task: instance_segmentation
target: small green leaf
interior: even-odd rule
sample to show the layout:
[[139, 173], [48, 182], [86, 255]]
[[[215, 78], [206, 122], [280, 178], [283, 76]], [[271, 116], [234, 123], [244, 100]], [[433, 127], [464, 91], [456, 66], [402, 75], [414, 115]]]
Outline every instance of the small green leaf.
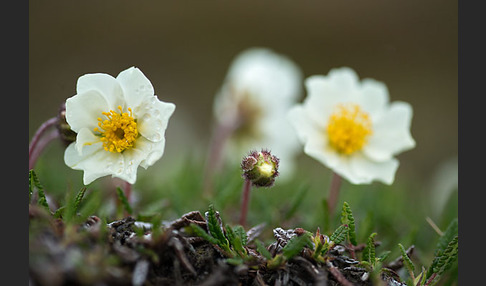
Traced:
[[386, 251], [383, 253], [377, 258], [379, 262], [382, 262], [388, 258], [388, 257], [391, 252], [392, 251]]
[[29, 172], [29, 203], [34, 190], [34, 186], [38, 191], [38, 199], [37, 204], [41, 206], [46, 209], [49, 213], [51, 213], [50, 208], [49, 208], [45, 194], [43, 190], [43, 187], [40, 182], [36, 174], [32, 168]]
[[256, 243], [257, 251], [264, 257], [268, 260], [270, 260], [272, 259], [272, 255], [271, 254], [261, 241], [257, 240], [254, 242]]
[[372, 271], [373, 268], [371, 264], [367, 261], [363, 260], [364, 261], [360, 261], [359, 264], [360, 265], [367, 269], [368, 271]]
[[197, 225], [192, 223], [190, 226], [191, 228], [197, 236], [201, 237], [207, 241], [213, 244], [218, 244], [218, 240], [209, 234], [201, 227]]
[[82, 187], [75, 197], [72, 191], [67, 192], [65, 198], [66, 202], [64, 206], [59, 208], [54, 214], [55, 217], [62, 217], [66, 224], [73, 223], [79, 223], [84, 220], [88, 218], [98, 208], [101, 203], [100, 194], [97, 192], [95, 196], [90, 196], [85, 204], [81, 208], [81, 203], [86, 193], [86, 187]]
[[209, 231], [212, 237], [216, 238], [218, 242], [217, 244], [225, 250], [228, 251], [229, 249], [229, 243], [223, 232], [222, 227], [214, 209], [214, 206], [210, 203], [207, 218], [207, 223]]
[[376, 262], [375, 251], [374, 237], [378, 234], [376, 233], [372, 233], [368, 238], [367, 244], [363, 251], [362, 258], [362, 260], [367, 262], [373, 267], [374, 267]]
[[118, 198], [124, 207], [125, 211], [130, 215], [132, 215], [133, 211], [123, 190], [119, 187], [116, 188], [117, 192]]
[[33, 188], [35, 187], [39, 189], [43, 189], [42, 185], [41, 185], [39, 180], [36, 174], [32, 168], [29, 172], [29, 193], [33, 193]]
[[48, 205], [46, 197], [44, 192], [43, 189], [38, 189], [38, 197], [39, 195], [38, 204], [41, 205], [43, 207], [50, 213], [50, 209]]
[[240, 235], [235, 232], [233, 228], [230, 227], [232, 226], [226, 225], [226, 234], [230, 244], [237, 253], [241, 255], [246, 256], [246, 252], [247, 253], [243, 246], [242, 240]]
[[404, 264], [408, 271], [412, 280], [415, 280], [414, 271], [415, 271], [415, 267], [409, 256], [407, 254], [405, 249], [402, 244], [399, 243], [398, 245], [400, 249], [401, 254]]
[[311, 245], [312, 244], [310, 236], [310, 234], [306, 233], [303, 234], [299, 236], [296, 236], [292, 237], [283, 248], [282, 250], [282, 254], [286, 260], [290, 259], [301, 252], [303, 248], [307, 245]]
[[317, 243], [315, 240], [314, 243], [315, 247], [314, 251], [313, 256], [315, 259], [321, 255], [324, 247], [324, 244], [321, 243], [319, 239], [319, 237]]
[[340, 225], [333, 233], [330, 238], [330, 240], [336, 244], [338, 244], [345, 240], [349, 229], [347, 225]]
[[341, 216], [341, 224], [345, 224], [348, 225], [349, 230], [348, 231], [348, 238], [350, 243], [356, 246], [357, 245], [355, 227], [355, 220], [351, 209], [348, 203], [344, 202], [342, 211]]
[[243, 227], [244, 226], [239, 225], [236, 225], [233, 229], [234, 233], [239, 237], [243, 246], [246, 246], [247, 244], [247, 240], [248, 240], [246, 232]]
[[413, 282], [413, 285], [423, 285], [423, 281], [425, 281], [425, 277], [424, 276], [426, 273], [425, 267], [422, 266], [422, 270], [421, 273], [417, 276]]
[[74, 201], [74, 208], [77, 216], [75, 221], [80, 223], [85, 220], [99, 209], [102, 204], [102, 197], [101, 192], [93, 192], [84, 198], [83, 205], [81, 202], [86, 192], [86, 188], [84, 186], [78, 193]]
[[62, 206], [58, 208], [53, 215], [55, 219], [56, 218], [62, 218], [65, 208], [65, 206]]
[[[442, 275], [442, 274], [452, 266], [453, 262], [457, 259], [458, 253], [458, 236], [455, 236], [449, 243], [446, 248], [441, 255], [435, 258], [434, 260], [433, 264], [436, 264], [432, 267], [433, 269], [433, 273], [437, 273], [438, 276]], [[434, 263], [436, 260], [438, 262]]]
[[439, 238], [434, 255], [436, 256], [438, 255], [445, 250], [454, 237], [458, 235], [458, 222], [457, 218], [451, 221], [442, 236]]
[[30, 170], [29, 171], [29, 203], [31, 202], [31, 198], [33, 193], [33, 188], [34, 190], [36, 176], [35, 173], [33, 169], [32, 169]]
[[[427, 272], [426, 279], [429, 279], [433, 273], [437, 273], [434, 269], [440, 269], [439, 264], [443, 256], [442, 260], [446, 259], [444, 255], [448, 256], [445, 252], [456, 239], [457, 242], [458, 228], [458, 223], [457, 218], [451, 221], [443, 235], [439, 238], [434, 255], [434, 259]], [[455, 261], [455, 257], [450, 257], [453, 258]], [[457, 251], [455, 255], [457, 256]], [[452, 252], [451, 255], [454, 255]], [[451, 251], [451, 249], [448, 250]]]
[[226, 261], [227, 263], [235, 266], [241, 265], [245, 262], [244, 261], [242, 258], [238, 257], [234, 257], [230, 258], [227, 258]]
[[82, 187], [80, 191], [78, 193], [75, 199], [74, 204], [75, 211], [77, 211], [79, 210], [79, 206], [85, 194], [87, 189], [86, 187]]

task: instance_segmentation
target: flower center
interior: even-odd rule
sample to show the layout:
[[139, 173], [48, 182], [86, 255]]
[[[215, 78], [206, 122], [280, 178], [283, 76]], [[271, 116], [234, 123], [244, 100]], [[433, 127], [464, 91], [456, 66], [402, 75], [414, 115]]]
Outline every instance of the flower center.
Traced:
[[342, 154], [349, 155], [357, 151], [361, 150], [366, 143], [368, 136], [372, 134], [372, 124], [368, 114], [362, 110], [357, 104], [350, 104], [346, 105], [342, 104], [337, 106], [336, 110], [330, 117], [326, 130], [330, 144], [336, 151]]
[[133, 117], [131, 108], [128, 108], [129, 113], [122, 113], [122, 106], [118, 106], [119, 113], [112, 110], [101, 113], [108, 118], [106, 119], [98, 118], [98, 127], [94, 128], [94, 132], [100, 132], [101, 140], [103, 143], [103, 148], [107, 151], [120, 153], [127, 149], [132, 148], [136, 139], [137, 139], [138, 135], [137, 123]]
[[263, 115], [263, 110], [258, 104], [252, 97], [248, 91], [243, 91], [243, 95], [237, 100], [237, 108], [236, 112], [238, 117], [235, 128], [232, 135], [235, 140], [235, 142], [245, 144], [244, 142], [248, 140], [254, 140], [260, 138], [262, 135], [258, 125], [262, 123], [261, 122]]
[[261, 174], [266, 177], [272, 177], [275, 172], [275, 168], [273, 163], [265, 162], [263, 162], [259, 167], [258, 165], [258, 169]]

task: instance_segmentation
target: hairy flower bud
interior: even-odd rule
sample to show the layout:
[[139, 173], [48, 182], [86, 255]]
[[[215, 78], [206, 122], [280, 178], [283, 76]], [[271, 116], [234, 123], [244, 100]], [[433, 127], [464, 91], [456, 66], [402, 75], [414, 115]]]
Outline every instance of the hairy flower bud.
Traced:
[[279, 174], [278, 170], [279, 160], [278, 158], [270, 153], [270, 151], [262, 149], [261, 151], [253, 151], [243, 158], [241, 165], [243, 172], [243, 177], [251, 182], [253, 186], [260, 187], [270, 187], [274, 185], [275, 179]]
[[74, 132], [69, 125], [66, 120], [66, 111], [65, 102], [63, 102], [60, 107], [59, 110], [57, 117], [58, 119], [57, 127], [59, 132], [59, 135], [63, 143], [67, 146], [71, 143], [76, 141], [76, 139], [77, 133]]

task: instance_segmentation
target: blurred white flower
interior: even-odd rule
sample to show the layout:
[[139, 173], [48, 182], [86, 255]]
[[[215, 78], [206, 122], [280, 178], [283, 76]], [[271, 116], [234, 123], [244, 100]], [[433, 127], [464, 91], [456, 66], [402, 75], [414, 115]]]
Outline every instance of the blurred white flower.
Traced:
[[397, 102], [389, 103], [388, 89], [384, 83], [371, 79], [365, 79], [360, 82], [358, 76], [352, 69], [345, 67], [331, 70], [327, 76], [315, 75], [306, 79], [305, 84], [307, 96], [303, 103], [292, 108], [288, 115], [301, 141], [304, 145], [304, 152], [354, 184], [368, 184], [375, 180], [391, 185], [400, 162], [393, 156], [414, 147], [415, 142], [410, 133], [411, 122], [413, 110], [409, 104], [404, 102]]
[[165, 140], [165, 132], [170, 117], [176, 108], [174, 104], [160, 101], [154, 93], [153, 85], [138, 68], [132, 67], [119, 74], [116, 78], [104, 73], [87, 74], [80, 77], [77, 82], [77, 94], [66, 100], [66, 119], [72, 130], [77, 133], [76, 141], [70, 144], [64, 153], [64, 162], [71, 168], [84, 171], [83, 181], [85, 186], [100, 177], [108, 175], [122, 179], [131, 184], [135, 183], [138, 166], [147, 168], [155, 163], [164, 154]]
[[294, 158], [301, 151], [297, 137], [286, 117], [286, 113], [298, 100], [302, 93], [302, 73], [299, 67], [287, 57], [265, 48], [251, 48], [239, 54], [231, 64], [223, 84], [215, 98], [213, 112], [219, 126], [226, 129], [229, 137], [225, 149], [224, 157], [234, 163], [239, 162], [242, 156], [246, 154], [249, 150], [266, 148], [281, 159], [280, 177], [285, 177], [294, 167]]

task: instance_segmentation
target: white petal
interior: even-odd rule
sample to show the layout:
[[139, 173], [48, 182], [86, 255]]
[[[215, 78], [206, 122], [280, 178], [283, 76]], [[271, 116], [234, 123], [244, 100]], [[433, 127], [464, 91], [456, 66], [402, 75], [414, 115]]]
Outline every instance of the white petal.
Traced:
[[307, 97], [304, 102], [305, 107], [311, 117], [315, 121], [323, 126], [327, 125], [328, 120], [330, 116], [335, 110], [336, 106], [340, 104], [356, 102], [359, 96], [358, 83], [358, 79], [356, 74], [351, 68], [340, 68], [338, 69], [333, 69], [330, 71], [328, 76], [318, 75], [311, 76], [306, 79], [305, 84], [307, 92]]
[[337, 68], [331, 69], [328, 75], [329, 81], [336, 87], [337, 87], [344, 93], [354, 92], [357, 88], [359, 83], [359, 78], [355, 71], [348, 67]]
[[356, 174], [357, 178], [360, 178], [362, 182], [367, 184], [373, 182], [371, 181], [377, 180], [389, 185], [393, 183], [396, 171], [399, 165], [399, 161], [393, 158], [387, 161], [379, 162], [373, 161], [359, 154], [357, 154], [353, 156], [352, 155], [350, 163], [353, 171]]
[[314, 121], [322, 126], [325, 126], [336, 105], [342, 102], [341, 94], [333, 86], [325, 76], [316, 75], [306, 78], [305, 84], [307, 92], [307, 96], [303, 103], [307, 113]]
[[67, 99], [66, 102], [66, 119], [72, 130], [78, 133], [82, 128], [86, 127], [91, 130], [98, 126], [98, 118], [103, 117], [102, 112], [106, 112], [109, 111], [109, 105], [103, 96], [98, 91], [93, 90], [75, 95]]
[[66, 150], [64, 156], [64, 160], [67, 166], [77, 170], [84, 170], [83, 183], [87, 185], [96, 179], [108, 175], [114, 175], [121, 174], [124, 169], [124, 163], [123, 158], [120, 153], [114, 153], [107, 151], [102, 148], [96, 148], [92, 147], [90, 151], [86, 154], [80, 155], [79, 154], [75, 147], [75, 143], [71, 143]]
[[[101, 144], [102, 146], [102, 143], [99, 138], [99, 137], [95, 136], [88, 128], [83, 128], [77, 133], [75, 145], [76, 151], [78, 151], [79, 155], [83, 155], [83, 148], [86, 146], [90, 146], [94, 144]], [[95, 147], [98, 148], [100, 147]]]
[[327, 145], [325, 141], [321, 140], [308, 140], [304, 147], [304, 152], [308, 155], [319, 161], [327, 167], [333, 169], [338, 167], [342, 162], [342, 158]]
[[372, 118], [377, 114], [380, 114], [386, 107], [388, 103], [389, 99], [389, 94], [387, 86], [383, 83], [372, 79], [363, 79], [361, 85], [361, 86], [357, 100], [357, 104], [365, 111], [370, 114]]
[[306, 111], [305, 107], [301, 105], [296, 105], [288, 111], [287, 117], [291, 125], [294, 129], [298, 137], [303, 144], [312, 136], [317, 133], [316, 129], [318, 129], [317, 125], [309, 118], [309, 114]]
[[98, 145], [96, 145], [88, 146], [92, 148], [84, 148], [84, 156], [82, 155], [79, 152], [76, 148], [76, 142], [72, 142], [66, 149], [64, 155], [64, 161], [66, 165], [72, 168], [78, 164], [83, 157], [89, 155], [90, 155], [102, 149], [102, 146]]
[[315, 124], [310, 118], [304, 107], [300, 106], [296, 106], [288, 112], [288, 118], [296, 131], [300, 141], [304, 146], [304, 152], [308, 155], [319, 161], [327, 167], [332, 168], [339, 164], [339, 157], [328, 145], [326, 134], [323, 132], [323, 128]]
[[146, 98], [154, 95], [154, 89], [150, 81], [137, 67], [132, 67], [128, 69], [121, 72], [116, 78], [122, 88], [124, 97], [128, 107], [133, 108], [137, 107]]
[[[135, 148], [125, 150], [122, 154], [124, 164], [124, 168], [121, 173], [113, 174], [114, 177], [117, 177], [128, 182], [128, 183], [133, 184], [136, 182], [138, 168], [143, 159], [147, 156], [147, 153], [142, 150]], [[140, 139], [140, 137], [137, 141], [137, 144]]]
[[118, 105], [123, 107], [124, 100], [121, 87], [116, 79], [110, 75], [102, 73], [96, 73], [94, 74], [87, 74], [80, 77], [77, 82], [77, 93], [83, 93], [88, 92], [94, 90], [99, 92], [106, 100], [109, 106], [109, 110], [105, 110], [106, 113], [110, 110], [117, 110]]
[[158, 100], [156, 96], [152, 96], [145, 99], [138, 107], [134, 109], [134, 115], [137, 119], [137, 128], [141, 135], [150, 140], [154, 142], [158, 142], [164, 138], [169, 119], [173, 113], [175, 109], [175, 105], [172, 103], [168, 103]]
[[397, 154], [415, 147], [415, 142], [410, 133], [410, 127], [413, 114], [412, 108], [408, 103], [402, 102], [393, 102], [387, 111], [382, 114], [373, 125], [373, 134], [369, 139], [368, 143], [363, 150], [366, 155], [376, 161], [384, 161], [388, 160]]
[[358, 184], [369, 183], [369, 181], [365, 180], [354, 171], [351, 164], [351, 158], [347, 156], [341, 155], [336, 152], [329, 146], [323, 141], [309, 141], [305, 146], [304, 151], [305, 153], [320, 162], [325, 166], [342, 177], [354, 184]]
[[308, 115], [305, 111], [305, 109], [300, 106], [296, 106], [289, 111], [288, 116], [289, 120], [294, 127], [300, 140], [304, 146], [304, 152], [329, 168], [336, 168], [341, 162], [342, 158], [329, 146], [325, 132], [323, 132], [321, 127], [315, 125], [313, 121], [309, 119]]
[[145, 159], [141, 161], [140, 166], [146, 169], [150, 166], [151, 166], [161, 158], [164, 153], [165, 143], [165, 139], [163, 139], [158, 142], [154, 143], [147, 140], [144, 144], [146, 146], [141, 146], [137, 147], [143, 149], [146, 154]]

